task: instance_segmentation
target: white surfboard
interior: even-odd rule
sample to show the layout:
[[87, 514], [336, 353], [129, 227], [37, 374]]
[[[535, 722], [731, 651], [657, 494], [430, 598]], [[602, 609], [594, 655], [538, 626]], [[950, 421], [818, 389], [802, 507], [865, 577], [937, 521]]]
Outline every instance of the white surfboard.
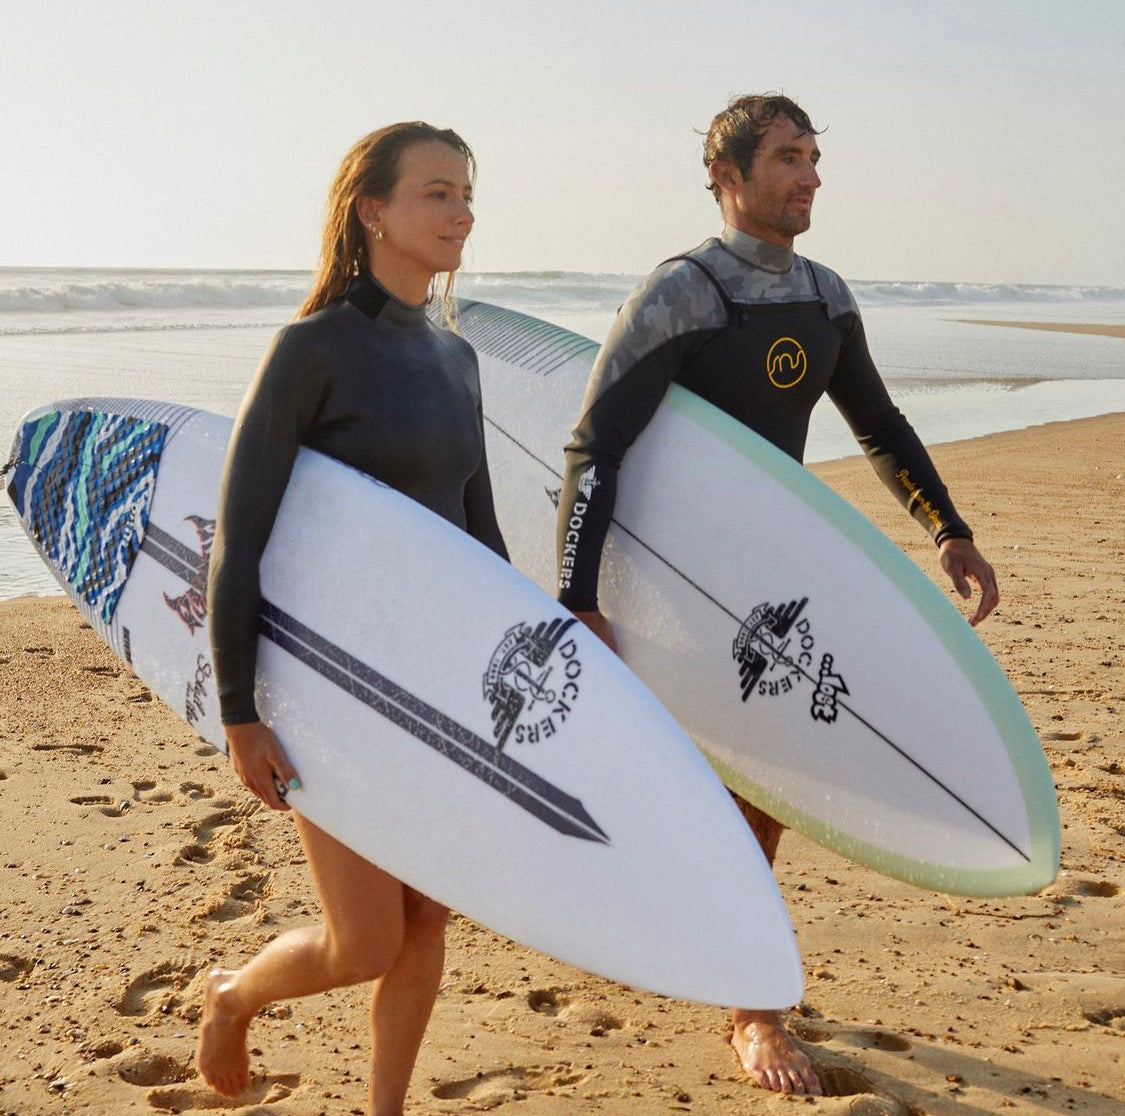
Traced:
[[[599, 595], [624, 657], [704, 749], [726, 784], [794, 829], [888, 875], [954, 894], [999, 895], [1038, 891], [1056, 876], [1059, 853], [1059, 822], [1053, 784], [1040, 744], [1014, 690], [977, 635], [935, 585], [883, 534], [799, 464], [701, 398], [673, 384], [654, 419], [626, 456], [620, 475], [615, 518], [604, 556]], [[564, 452], [597, 348], [594, 342], [539, 320], [483, 303], [461, 302], [460, 330], [480, 354], [491, 466], [499, 514], [515, 565], [552, 592], [555, 584], [555, 512]]]
[[[302, 449], [262, 563], [263, 605], [258, 678], [259, 707], [285, 746], [304, 782], [289, 802], [318, 825], [410, 885], [518, 941], [627, 984], [706, 1002], [781, 1007], [800, 999], [801, 980], [793, 933], [764, 860], [727, 793], [690, 740], [636, 678], [564, 609], [487, 549], [396, 491], [319, 454]], [[207, 412], [140, 400], [77, 400], [42, 408], [24, 418], [7, 487], [28, 533], [84, 616], [144, 681], [207, 740], [223, 747], [208, 639], [204, 593], [219, 477], [232, 423]]]

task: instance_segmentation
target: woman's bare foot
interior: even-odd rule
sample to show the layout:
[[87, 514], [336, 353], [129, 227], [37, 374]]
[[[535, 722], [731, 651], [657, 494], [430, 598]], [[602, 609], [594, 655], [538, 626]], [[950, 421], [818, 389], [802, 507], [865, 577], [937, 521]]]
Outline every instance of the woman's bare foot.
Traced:
[[205, 986], [203, 1010], [196, 1054], [197, 1067], [204, 1079], [216, 1092], [229, 1097], [235, 1097], [250, 1085], [249, 1060], [246, 1044], [246, 1034], [253, 1014], [240, 1010], [235, 983], [236, 974], [230, 971], [214, 970], [209, 975]]
[[780, 1093], [816, 1096], [822, 1095], [822, 1087], [809, 1058], [794, 1042], [785, 1028], [779, 1012], [740, 1010], [734, 1012], [731, 1042], [746, 1073], [760, 1086]]

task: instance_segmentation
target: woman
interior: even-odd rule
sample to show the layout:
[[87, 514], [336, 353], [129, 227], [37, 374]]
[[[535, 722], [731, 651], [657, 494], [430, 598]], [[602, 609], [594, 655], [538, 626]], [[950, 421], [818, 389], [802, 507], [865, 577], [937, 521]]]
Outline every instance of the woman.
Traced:
[[[301, 786], [280, 742], [259, 719], [254, 700], [255, 651], [260, 600], [258, 569], [299, 445], [309, 446], [386, 481], [507, 557], [495, 517], [485, 455], [476, 357], [467, 342], [429, 323], [425, 308], [439, 273], [448, 273], [443, 296], [448, 314], [450, 285], [473, 221], [471, 205], [475, 166], [470, 149], [456, 134], [418, 122], [393, 125], [365, 137], [346, 155], [330, 195], [318, 276], [296, 320], [276, 337], [241, 408], [224, 470], [210, 571], [209, 610], [214, 662], [230, 756], [240, 780], [274, 810], [288, 810], [285, 795]], [[447, 910], [361, 858], [294, 811], [294, 817], [321, 900], [324, 923], [280, 935], [239, 971], [216, 971], [208, 978], [197, 1056], [201, 1075], [220, 1093], [233, 1097], [250, 1084], [246, 1032], [255, 1012], [273, 1001], [373, 979], [371, 1115], [399, 1114], [441, 978]]]

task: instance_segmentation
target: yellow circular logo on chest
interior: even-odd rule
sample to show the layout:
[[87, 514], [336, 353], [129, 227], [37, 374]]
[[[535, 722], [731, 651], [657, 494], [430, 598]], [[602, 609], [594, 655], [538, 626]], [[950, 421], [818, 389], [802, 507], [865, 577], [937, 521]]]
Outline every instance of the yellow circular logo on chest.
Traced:
[[798, 341], [789, 337], [781, 337], [771, 345], [766, 358], [766, 370], [771, 383], [777, 388], [784, 389], [793, 387], [803, 379], [807, 371], [807, 359], [805, 351]]

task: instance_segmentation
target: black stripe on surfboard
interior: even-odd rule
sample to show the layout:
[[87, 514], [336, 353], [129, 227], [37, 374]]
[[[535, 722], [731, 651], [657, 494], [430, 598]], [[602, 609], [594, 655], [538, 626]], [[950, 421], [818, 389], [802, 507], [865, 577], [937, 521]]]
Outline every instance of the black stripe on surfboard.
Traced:
[[[1031, 856], [936, 775], [850, 705], [838, 699], [838, 705], [954, 801], [1028, 863], [1032, 862]], [[649, 553], [673, 573], [741, 627], [743, 619], [617, 519], [613, 517], [612, 524]], [[486, 414], [485, 421], [560, 482], [563, 477], [514, 436]], [[791, 665], [815, 687], [819, 681], [798, 665], [790, 661]]]
[[150, 521], [147, 527], [141, 550], [147, 554], [191, 587], [205, 592], [206, 588], [205, 570], [201, 556]]
[[[260, 633], [335, 685], [455, 763], [563, 835], [609, 844], [609, 838], [577, 799], [561, 790], [455, 721], [296, 620], [268, 601], [263, 600]], [[197, 589], [205, 588], [205, 570], [201, 556], [150, 521], [142, 550], [184, 582]]]
[[318, 673], [502, 793], [561, 832], [607, 843], [609, 839], [579, 802], [408, 691], [322, 637], [267, 601], [263, 601], [261, 633]]

